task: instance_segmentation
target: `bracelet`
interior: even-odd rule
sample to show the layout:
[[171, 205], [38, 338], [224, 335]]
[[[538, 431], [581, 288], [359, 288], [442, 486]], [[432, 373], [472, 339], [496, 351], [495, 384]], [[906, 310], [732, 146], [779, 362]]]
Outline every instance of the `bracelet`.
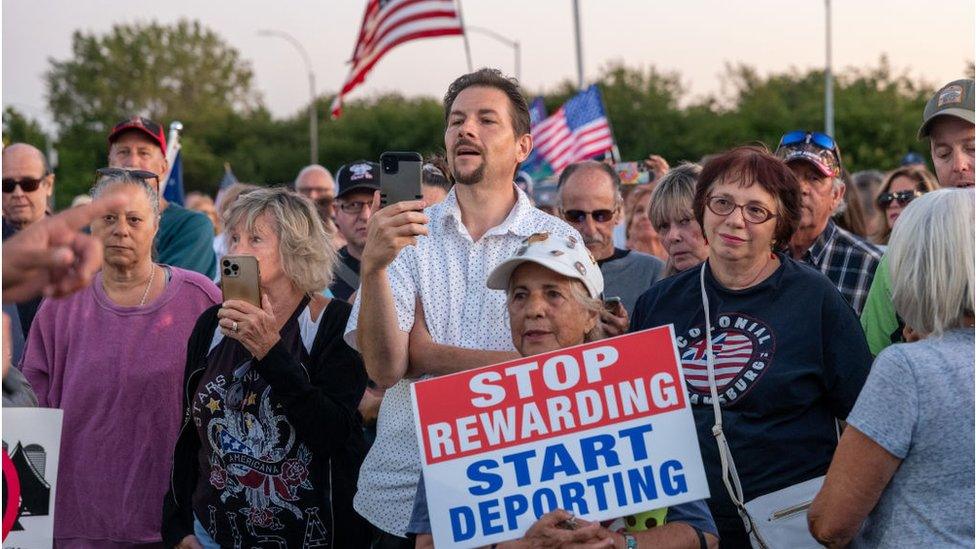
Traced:
[[632, 535], [627, 533], [623, 533], [624, 540], [626, 544], [626, 549], [638, 549], [638, 544], [636, 538]]
[[707, 549], [707, 542], [703, 532], [699, 529], [693, 526], [692, 527], [696, 534], [698, 538], [699, 544], [700, 549]]

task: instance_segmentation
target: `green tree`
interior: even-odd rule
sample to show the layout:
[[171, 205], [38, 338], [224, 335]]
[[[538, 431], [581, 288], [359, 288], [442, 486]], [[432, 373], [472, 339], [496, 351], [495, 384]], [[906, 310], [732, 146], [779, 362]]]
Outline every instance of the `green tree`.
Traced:
[[[48, 105], [60, 133], [59, 202], [89, 188], [92, 170], [105, 164], [106, 147], [105, 136], [115, 122], [133, 114], [146, 115], [164, 124], [179, 118], [189, 131], [212, 126], [226, 126], [227, 119], [239, 114], [247, 114], [259, 107], [259, 98], [252, 88], [253, 74], [249, 64], [217, 34], [196, 22], [182, 20], [172, 25], [162, 25], [157, 23], [116, 25], [104, 36], [77, 31], [72, 36], [72, 55], [66, 60], [50, 60], [50, 68], [46, 75]], [[184, 159], [185, 178], [191, 181], [208, 176], [209, 163], [197, 161], [208, 157], [207, 141], [189, 138], [197, 148]]]
[[6, 108], [3, 112], [2, 117], [3, 136], [2, 141], [4, 146], [14, 143], [27, 143], [33, 145], [41, 150], [45, 150], [49, 138], [36, 120], [30, 119], [11, 106]]

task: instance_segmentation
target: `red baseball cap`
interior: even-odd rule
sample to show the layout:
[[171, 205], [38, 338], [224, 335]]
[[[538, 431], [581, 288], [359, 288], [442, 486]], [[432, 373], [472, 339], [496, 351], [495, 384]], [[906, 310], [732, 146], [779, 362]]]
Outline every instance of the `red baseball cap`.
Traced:
[[165, 134], [161, 125], [148, 118], [137, 116], [132, 117], [121, 121], [114, 126], [108, 137], [109, 144], [114, 143], [118, 136], [127, 131], [132, 130], [138, 130], [147, 136], [159, 146], [165, 156], [167, 148]]

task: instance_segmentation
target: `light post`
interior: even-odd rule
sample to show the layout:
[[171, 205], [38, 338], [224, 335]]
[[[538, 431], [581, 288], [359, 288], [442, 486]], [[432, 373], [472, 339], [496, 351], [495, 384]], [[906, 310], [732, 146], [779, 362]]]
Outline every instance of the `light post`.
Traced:
[[825, 133], [836, 139], [834, 128], [833, 82], [832, 71], [831, 22], [831, 4], [830, 0], [825, 0], [826, 24], [826, 56], [825, 79]]
[[310, 96], [309, 115], [310, 164], [318, 164], [318, 141], [317, 118], [316, 103], [315, 80], [309, 55], [305, 49], [299, 41], [291, 35], [283, 31], [275, 30], [261, 30], [257, 33], [262, 36], [273, 36], [283, 38], [294, 46], [300, 54], [305, 64], [308, 75]]
[[520, 42], [506, 37], [496, 32], [486, 28], [474, 26], [465, 26], [466, 31], [472, 31], [486, 35], [513, 48], [514, 54], [514, 64], [515, 78], [521, 82], [521, 51]]

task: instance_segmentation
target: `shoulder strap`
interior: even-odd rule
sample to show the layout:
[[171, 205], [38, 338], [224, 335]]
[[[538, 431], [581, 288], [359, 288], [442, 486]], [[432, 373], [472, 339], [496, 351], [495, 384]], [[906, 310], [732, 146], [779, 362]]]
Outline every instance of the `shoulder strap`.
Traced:
[[355, 272], [346, 264], [341, 260], [337, 262], [336, 271], [336, 275], [354, 290], [358, 289], [360, 282], [360, 276]]
[[744, 523], [747, 534], [758, 542], [761, 547], [767, 549], [768, 545], [754, 525], [754, 521], [746, 509], [740, 480], [735, 465], [728, 442], [723, 431], [722, 413], [715, 378], [709, 301], [706, 293], [705, 278], [706, 261], [701, 264], [700, 273], [700, 290], [705, 319], [706, 363], [710, 394], [715, 418], [712, 432], [718, 446], [721, 465], [722, 480], [731, 499]]

